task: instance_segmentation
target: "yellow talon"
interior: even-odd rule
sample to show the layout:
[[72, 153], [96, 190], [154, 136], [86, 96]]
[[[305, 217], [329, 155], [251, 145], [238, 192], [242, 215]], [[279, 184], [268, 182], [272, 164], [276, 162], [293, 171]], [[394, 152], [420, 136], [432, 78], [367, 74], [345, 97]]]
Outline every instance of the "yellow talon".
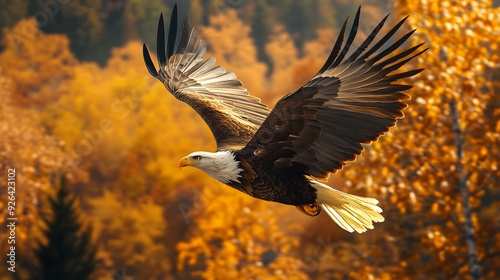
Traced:
[[309, 216], [317, 216], [321, 211], [321, 207], [316, 203], [312, 204], [310, 204], [300, 205], [296, 206], [297, 209], [303, 213]]

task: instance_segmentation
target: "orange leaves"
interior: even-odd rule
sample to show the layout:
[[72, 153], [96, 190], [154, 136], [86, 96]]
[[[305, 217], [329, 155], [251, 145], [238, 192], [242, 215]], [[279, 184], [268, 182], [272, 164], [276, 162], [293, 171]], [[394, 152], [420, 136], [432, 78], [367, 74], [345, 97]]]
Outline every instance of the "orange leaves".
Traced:
[[334, 35], [332, 30], [328, 29], [321, 29], [317, 30], [317, 39], [305, 43], [302, 52], [307, 55], [301, 58], [298, 57], [298, 51], [290, 34], [284, 32], [280, 26], [276, 27], [270, 40], [266, 45], [266, 53], [270, 58], [273, 65], [273, 71], [269, 85], [270, 89], [267, 95], [271, 95], [274, 99], [266, 98], [271, 106], [283, 96], [301, 86], [315, 75], [322, 66], [331, 50], [331, 46], [334, 41]]
[[291, 35], [283, 31], [283, 26], [276, 26], [269, 42], [265, 45], [266, 53], [269, 56], [273, 66], [273, 71], [269, 85], [270, 88], [266, 94], [266, 101], [270, 106], [285, 94], [300, 86], [301, 81], [297, 81], [297, 78], [291, 74], [291, 70], [296, 61], [298, 55], [298, 51]]
[[24, 105], [29, 103], [31, 106], [33, 103], [44, 105], [54, 101], [61, 95], [61, 90], [63, 86], [72, 76], [73, 67], [77, 64], [77, 60], [69, 50], [69, 41], [64, 35], [47, 35], [42, 33], [39, 29], [34, 19], [26, 19], [21, 21], [11, 29], [7, 31], [4, 35], [8, 43], [6, 48], [0, 55], [0, 65], [5, 75], [11, 78], [16, 86], [16, 94], [13, 98], [16, 103]]
[[[178, 243], [176, 248], [179, 252], [178, 263], [178, 270], [187, 270], [186, 266], [195, 267], [201, 260], [205, 259], [206, 270], [198, 272], [203, 278], [212, 279], [216, 278], [267, 277], [305, 277], [300, 267], [300, 261], [288, 256], [292, 248], [298, 245], [298, 240], [287, 235], [278, 225], [277, 216], [272, 210], [273, 203], [256, 200], [229, 188], [217, 186], [207, 186], [204, 192], [211, 192], [216, 191], [216, 195], [204, 195], [211, 198], [202, 204], [203, 211], [195, 212], [195, 226], [190, 234], [190, 238], [185, 242]], [[267, 255], [273, 256], [267, 261]]]
[[[15, 199], [16, 217], [22, 222], [16, 228], [16, 248], [20, 251], [29, 256], [28, 248], [36, 241], [33, 237], [36, 232], [35, 227], [41, 219], [40, 206], [43, 202], [44, 193], [50, 191], [53, 184], [53, 179], [58, 177], [62, 173], [66, 173], [71, 180], [80, 182], [86, 180], [86, 173], [80, 169], [75, 167], [75, 162], [68, 154], [62, 142], [49, 134], [37, 124], [37, 117], [34, 111], [13, 106], [11, 100], [13, 87], [13, 81], [0, 72], [0, 94], [2, 101], [0, 108], [0, 170], [6, 174], [8, 169], [15, 169], [17, 176], [17, 182], [15, 192]], [[3, 217], [7, 217], [7, 196], [3, 195], [0, 199], [0, 213]], [[0, 242], [7, 244], [8, 231], [1, 231], [0, 236]], [[5, 178], [0, 184], [0, 188], [7, 194], [7, 181]]]
[[101, 198], [91, 199], [90, 203], [92, 207], [91, 218], [94, 224], [94, 228], [102, 245], [100, 249], [111, 255], [113, 259], [106, 259], [108, 271], [116, 268], [116, 264], [128, 267], [142, 267], [146, 269], [143, 275], [147, 275], [151, 278], [158, 278], [168, 267], [169, 263], [164, 259], [159, 259], [158, 256], [166, 256], [166, 248], [157, 240], [160, 240], [167, 228], [166, 222], [162, 216], [162, 208], [151, 202], [139, 202], [131, 203], [106, 190]]
[[[444, 246], [445, 246], [447, 240], [443, 233], [438, 230], [430, 230], [429, 232], [428, 230], [427, 236], [432, 242], [435, 247], [439, 249], [440, 249]], [[441, 259], [442, 258], [444, 254], [440, 254], [440, 259], [440, 261], [444, 261], [444, 259]]]
[[[431, 49], [420, 58], [415, 60], [411, 67], [426, 69], [412, 81], [416, 88], [409, 93], [413, 98], [406, 112], [406, 116], [390, 134], [368, 148], [366, 153], [341, 173], [352, 185], [366, 187], [378, 197], [386, 218], [385, 233], [393, 235], [400, 254], [405, 254], [404, 260], [413, 264], [406, 268], [384, 265], [383, 260], [376, 261], [377, 265], [394, 270], [395, 276], [401, 268], [406, 275], [416, 270], [425, 275], [449, 277], [455, 273], [466, 273], [467, 269], [460, 266], [467, 255], [467, 248], [464, 242], [463, 208], [457, 182], [458, 177], [457, 166], [458, 157], [450, 113], [449, 101], [454, 100], [457, 104], [464, 145], [462, 163], [467, 175], [467, 186], [470, 192], [469, 201], [475, 210], [472, 221], [478, 236], [478, 251], [480, 255], [490, 240], [487, 236], [494, 234], [494, 220], [483, 214], [489, 211], [488, 203], [495, 203], [499, 200], [493, 196], [500, 179], [497, 171], [500, 160], [500, 143], [498, 117], [495, 112], [499, 101], [494, 92], [498, 77], [494, 75], [498, 70], [498, 59], [494, 63], [490, 57], [498, 57], [500, 37], [485, 31], [493, 27], [500, 31], [500, 20], [493, 22], [487, 18], [498, 18], [498, 12], [491, 8], [491, 1], [398, 1], [397, 8], [403, 15], [410, 14], [410, 29], [417, 28], [415, 43], [425, 40]], [[498, 266], [498, 260], [485, 258], [484, 267]], [[362, 183], [367, 177], [374, 181], [372, 186]], [[376, 252], [371, 247], [365, 245], [365, 251]], [[408, 248], [419, 248], [416, 253]]]
[[238, 17], [236, 11], [229, 9], [224, 12], [211, 17], [209, 26], [200, 28], [203, 40], [207, 43], [209, 52], [208, 56], [214, 56], [217, 60], [217, 65], [223, 65], [229, 72], [234, 72], [251, 94], [259, 97], [264, 95], [265, 91], [265, 83], [263, 83], [267, 69], [264, 63], [257, 61], [257, 50], [250, 36], [250, 27], [244, 24]]

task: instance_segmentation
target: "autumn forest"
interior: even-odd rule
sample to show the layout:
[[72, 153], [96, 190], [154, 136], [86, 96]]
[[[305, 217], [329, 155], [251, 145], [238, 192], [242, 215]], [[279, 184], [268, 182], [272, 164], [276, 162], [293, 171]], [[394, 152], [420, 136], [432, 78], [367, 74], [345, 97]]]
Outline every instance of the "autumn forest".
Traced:
[[[77, 279], [500, 279], [500, 1], [487, 0], [348, 1], [344, 0], [215, 1], [203, 0], [179, 1], [181, 13], [188, 14], [209, 48], [206, 56], [215, 56], [218, 64], [235, 73], [250, 93], [271, 107], [283, 96], [304, 84], [320, 69], [330, 52], [343, 21], [361, 5], [360, 41], [389, 13], [390, 26], [409, 14], [403, 30], [418, 29], [410, 39], [412, 46], [424, 42], [430, 49], [406, 65], [409, 69], [426, 68], [422, 73], [409, 79], [411, 100], [402, 120], [378, 141], [368, 146], [358, 159], [331, 176], [327, 184], [349, 193], [378, 198], [386, 220], [364, 234], [348, 233], [337, 226], [325, 212], [314, 218], [301, 214], [294, 207], [255, 199], [217, 182], [196, 168], [178, 168], [178, 159], [194, 151], [212, 151], [216, 148], [212, 133], [195, 111], [175, 98], [147, 72], [142, 55], [143, 42], [155, 51], [156, 27], [159, 14], [169, 15], [175, 0], [71, 0], [21, 1], [0, 0], [0, 211], [2, 215], [0, 279], [57, 279], [53, 271], [61, 271]], [[12, 247], [15, 244], [15, 273], [11, 269]]]

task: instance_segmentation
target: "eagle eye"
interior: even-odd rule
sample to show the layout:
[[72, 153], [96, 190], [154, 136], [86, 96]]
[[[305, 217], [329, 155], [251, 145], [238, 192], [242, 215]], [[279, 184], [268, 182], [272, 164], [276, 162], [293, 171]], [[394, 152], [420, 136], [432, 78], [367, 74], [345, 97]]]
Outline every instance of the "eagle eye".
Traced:
[[202, 159], [202, 156], [196, 155], [198, 156], [193, 156], [194, 159], [199, 161], [200, 160]]

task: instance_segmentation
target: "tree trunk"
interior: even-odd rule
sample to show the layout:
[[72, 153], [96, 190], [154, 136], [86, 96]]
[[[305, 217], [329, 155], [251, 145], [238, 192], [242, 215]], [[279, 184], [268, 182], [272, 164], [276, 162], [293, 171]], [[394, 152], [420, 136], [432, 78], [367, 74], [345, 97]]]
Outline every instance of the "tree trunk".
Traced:
[[459, 174], [457, 182], [461, 194], [463, 209], [463, 215], [465, 218], [465, 240], [468, 247], [469, 268], [469, 272], [473, 280], [478, 280], [481, 278], [480, 265], [478, 259], [478, 255], [476, 247], [476, 241], [473, 222], [472, 221], [472, 211], [469, 199], [469, 191], [467, 184], [468, 176], [463, 168], [462, 159], [463, 161], [463, 145], [464, 141], [462, 137], [462, 132], [460, 127], [459, 116], [457, 110], [455, 101], [453, 100], [449, 102], [453, 125], [452, 129], [454, 134], [455, 140], [457, 158], [456, 165], [456, 169]]

